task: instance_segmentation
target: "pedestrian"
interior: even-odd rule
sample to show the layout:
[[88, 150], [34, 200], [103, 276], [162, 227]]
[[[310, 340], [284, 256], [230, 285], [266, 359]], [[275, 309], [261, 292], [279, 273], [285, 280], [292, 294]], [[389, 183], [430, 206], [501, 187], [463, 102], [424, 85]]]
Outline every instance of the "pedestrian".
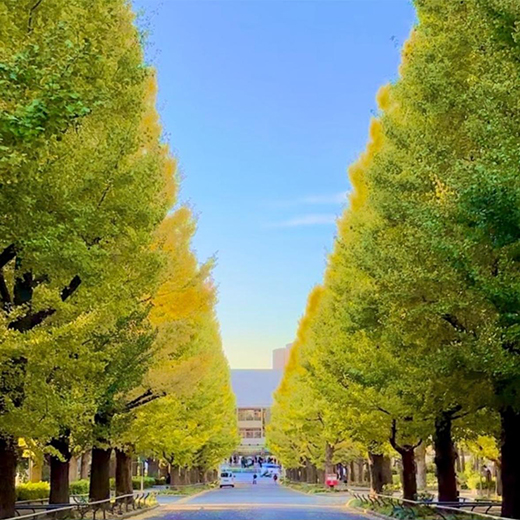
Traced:
[[253, 485], [256, 485], [257, 483], [257, 477], [256, 472], [253, 476]]

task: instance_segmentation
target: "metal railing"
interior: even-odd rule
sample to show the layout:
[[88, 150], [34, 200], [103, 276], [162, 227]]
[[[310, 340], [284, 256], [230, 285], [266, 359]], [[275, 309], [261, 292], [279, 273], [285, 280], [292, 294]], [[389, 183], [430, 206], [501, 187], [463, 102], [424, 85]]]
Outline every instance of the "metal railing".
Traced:
[[[504, 517], [500, 517], [501, 502], [497, 501], [470, 501], [466, 500], [458, 502], [414, 501], [387, 495], [371, 494], [366, 494], [350, 491], [351, 496], [358, 500], [362, 505], [366, 505], [373, 509], [390, 507], [390, 516], [399, 518], [412, 520], [419, 517], [432, 516], [441, 520], [449, 520], [455, 516], [462, 516], [467, 519], [487, 519], [504, 520]], [[497, 514], [490, 514], [490, 512], [496, 512]]]
[[[98, 514], [102, 515], [103, 520], [106, 520], [108, 514], [113, 517], [120, 516], [131, 510], [142, 509], [150, 498], [155, 497], [155, 493], [149, 492], [143, 492], [141, 493], [122, 495], [99, 501], [89, 502], [83, 502], [79, 501], [69, 504], [57, 504], [39, 503], [23, 503], [19, 502], [16, 504], [15, 515], [12, 520], [35, 520], [42, 517], [53, 520], [61, 520], [67, 518], [79, 518], [83, 520], [88, 518], [94, 520]], [[25, 511], [32, 511], [32, 513], [26, 514], [21, 514]]]

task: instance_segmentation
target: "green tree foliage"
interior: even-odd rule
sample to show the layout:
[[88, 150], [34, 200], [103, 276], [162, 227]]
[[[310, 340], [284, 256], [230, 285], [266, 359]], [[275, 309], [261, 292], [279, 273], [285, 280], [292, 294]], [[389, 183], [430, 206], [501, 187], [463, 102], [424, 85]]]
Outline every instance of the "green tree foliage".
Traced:
[[[518, 484], [519, 453], [517, 439], [520, 426], [518, 405], [517, 302], [517, 217], [519, 143], [514, 136], [518, 133], [518, 25], [520, 5], [508, 0], [478, 0], [455, 2], [440, 0], [417, 0], [418, 23], [405, 47], [399, 80], [379, 92], [380, 118], [372, 123], [370, 147], [349, 172], [355, 189], [350, 206], [339, 225], [338, 237], [324, 280], [324, 297], [309, 341], [313, 346], [314, 379], [331, 399], [343, 394], [346, 403], [365, 417], [374, 417], [369, 408], [389, 417], [398, 431], [389, 435], [396, 447], [411, 446], [420, 438], [432, 437], [436, 453], [440, 500], [456, 499], [453, 436], [472, 438], [493, 430], [487, 418], [500, 413], [505, 516], [519, 517]], [[375, 421], [371, 433], [377, 440], [379, 427]]]
[[219, 330], [214, 314], [215, 292], [210, 275], [211, 263], [199, 265], [190, 247], [195, 228], [191, 213], [185, 208], [181, 208], [165, 220], [160, 229], [156, 245], [166, 256], [166, 264], [159, 289], [153, 298], [150, 321], [156, 328], [157, 334], [140, 367], [147, 367], [142, 378], [132, 378], [133, 390], [119, 393], [120, 404], [113, 409], [115, 422], [112, 434], [115, 443], [126, 453], [138, 452], [155, 457], [172, 465], [199, 469], [202, 473], [215, 467], [220, 461], [231, 453], [238, 443], [238, 439], [234, 397], [230, 386], [229, 369], [222, 351]]
[[[17, 437], [24, 436], [51, 456], [51, 502], [68, 502], [68, 461], [74, 450], [94, 446], [90, 495], [103, 499], [108, 489], [107, 456], [114, 445], [121, 446], [141, 409], [175, 395], [193, 395], [189, 410], [200, 419], [200, 433], [207, 438], [197, 446], [200, 467], [215, 466], [215, 458], [230, 450], [236, 437], [228, 375], [213, 310], [215, 295], [209, 276], [210, 264], [200, 266], [188, 246], [195, 227], [185, 208], [165, 218], [175, 202], [175, 164], [161, 140], [161, 129], [155, 107], [156, 84], [153, 72], [145, 66], [139, 33], [133, 23], [133, 14], [126, 0], [88, 1], [8, 0], [0, 5], [0, 203], [3, 210], [0, 220], [0, 440], [0, 517], [13, 516]], [[195, 395], [192, 386], [206, 396]], [[184, 428], [180, 415], [177, 428]]]
[[268, 427], [267, 436], [269, 446], [277, 455], [287, 468], [302, 468], [308, 481], [315, 484], [319, 477], [316, 473], [316, 468], [327, 474], [332, 473], [332, 464], [349, 460], [349, 450], [356, 450], [356, 445], [346, 442], [345, 431], [349, 426], [344, 414], [332, 404], [315, 384], [315, 377], [310, 360], [312, 354], [310, 336], [323, 296], [323, 288], [317, 285], [311, 293], [308, 300], [306, 312], [299, 325], [296, 339], [292, 346], [289, 361], [281, 383], [275, 395], [275, 401], [272, 411], [271, 422]]

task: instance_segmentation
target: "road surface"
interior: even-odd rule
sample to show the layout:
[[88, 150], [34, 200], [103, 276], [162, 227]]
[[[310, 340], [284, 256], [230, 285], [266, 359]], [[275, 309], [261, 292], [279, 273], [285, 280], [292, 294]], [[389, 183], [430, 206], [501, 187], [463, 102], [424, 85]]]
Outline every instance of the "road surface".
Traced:
[[343, 494], [309, 495], [289, 489], [274, 483], [272, 479], [260, 478], [257, 485], [252, 485], [252, 475], [238, 473], [235, 488], [213, 489], [194, 496], [181, 498], [164, 496], [158, 498], [161, 507], [153, 511], [147, 520], [368, 520], [365, 515], [344, 507], [349, 497]]

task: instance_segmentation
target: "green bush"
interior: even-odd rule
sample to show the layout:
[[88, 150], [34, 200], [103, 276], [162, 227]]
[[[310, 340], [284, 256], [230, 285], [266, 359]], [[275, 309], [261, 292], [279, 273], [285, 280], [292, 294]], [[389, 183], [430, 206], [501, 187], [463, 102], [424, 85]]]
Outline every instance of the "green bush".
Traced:
[[165, 477], [156, 477], [155, 480], [155, 485], [164, 485], [166, 484], [166, 480]]
[[480, 489], [484, 490], [491, 491], [495, 490], [496, 486], [496, 481], [492, 478], [489, 482], [478, 472], [468, 468], [463, 472], [458, 474], [458, 478], [460, 485], [461, 489], [480, 490]]
[[400, 491], [402, 486], [401, 485], [400, 481], [396, 481], [398, 482], [394, 482], [391, 484], [385, 484], [383, 487], [383, 494], [388, 494], [390, 495], [394, 493], [392, 492]]
[[49, 497], [50, 489], [50, 484], [47, 482], [42, 482], [34, 483], [28, 482], [30, 483], [21, 484], [16, 487], [16, 499], [20, 501], [44, 499]]
[[87, 479], [82, 479], [80, 480], [72, 481], [70, 484], [70, 494], [73, 495], [84, 495], [89, 493], [89, 480]]
[[[156, 484], [156, 479], [153, 477], [144, 477], [144, 489], [152, 487]], [[141, 490], [141, 477], [136, 476], [132, 478], [132, 488], [135, 490]], [[110, 477], [110, 489], [115, 491], [115, 479]]]
[[[153, 477], [144, 477], [144, 488], [149, 488], [154, 486], [155, 484], [155, 478]], [[134, 490], [140, 490], [141, 488], [141, 477], [133, 477], [132, 480], [132, 485]]]
[[427, 473], [426, 478], [427, 487], [430, 488], [436, 488], [437, 486], [437, 478], [435, 474], [433, 473]]

